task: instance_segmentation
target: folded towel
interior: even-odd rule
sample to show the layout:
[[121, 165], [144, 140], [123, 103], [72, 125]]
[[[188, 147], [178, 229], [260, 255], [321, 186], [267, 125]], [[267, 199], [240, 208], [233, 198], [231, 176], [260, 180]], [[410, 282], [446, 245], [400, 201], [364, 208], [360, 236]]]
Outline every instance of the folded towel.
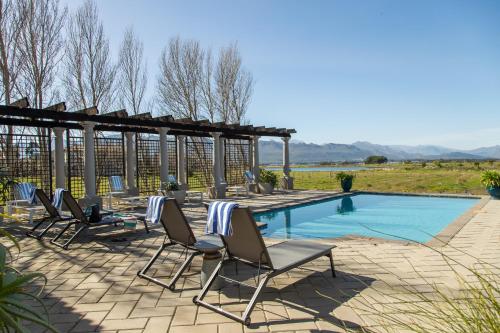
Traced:
[[161, 211], [165, 200], [165, 196], [151, 196], [148, 200], [148, 205], [146, 213], [146, 221], [156, 224], [160, 221], [161, 215]]
[[245, 171], [244, 175], [246, 179], [247, 183], [254, 183], [255, 181], [255, 177], [251, 171]]
[[117, 192], [124, 191], [125, 189], [125, 185], [124, 187], [123, 181], [121, 176], [110, 176], [109, 179], [110, 186], [111, 190], [111, 192]]
[[25, 200], [29, 202], [29, 204], [33, 205], [37, 203], [36, 198], [35, 192], [36, 188], [33, 184], [29, 183], [17, 183], [19, 184], [15, 184], [19, 198], [16, 199]]
[[234, 208], [238, 207], [238, 203], [230, 202], [215, 201], [209, 205], [208, 214], [208, 219], [205, 231], [208, 234], [219, 234], [224, 236], [228, 236], [232, 235], [231, 219], [232, 211]]
[[62, 188], [57, 188], [54, 193], [52, 204], [57, 210], [61, 210], [62, 204], [63, 201], [62, 196], [64, 189]]

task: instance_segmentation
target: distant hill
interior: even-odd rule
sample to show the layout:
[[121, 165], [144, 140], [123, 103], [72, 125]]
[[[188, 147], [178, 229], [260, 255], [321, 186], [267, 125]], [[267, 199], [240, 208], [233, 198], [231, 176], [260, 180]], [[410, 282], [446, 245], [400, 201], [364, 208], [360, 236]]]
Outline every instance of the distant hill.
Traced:
[[[371, 155], [382, 155], [387, 157], [391, 160], [436, 159], [477, 159], [500, 158], [500, 146], [484, 147], [471, 150], [461, 150], [459, 151], [443, 147], [430, 145], [409, 146], [399, 145], [380, 145], [367, 142], [356, 142], [352, 144], [337, 144], [333, 143], [321, 144], [306, 143], [297, 141], [291, 141], [290, 146], [290, 155], [291, 163], [315, 163], [320, 162], [361, 161]], [[260, 161], [265, 164], [282, 162], [282, 143], [274, 141], [260, 141]]]

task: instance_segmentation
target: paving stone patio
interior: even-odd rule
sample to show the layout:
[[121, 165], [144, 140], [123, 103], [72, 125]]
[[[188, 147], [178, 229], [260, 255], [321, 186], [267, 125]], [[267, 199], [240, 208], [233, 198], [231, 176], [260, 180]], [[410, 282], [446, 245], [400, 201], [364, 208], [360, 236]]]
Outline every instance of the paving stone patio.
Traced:
[[[334, 258], [338, 277], [332, 279], [327, 258], [321, 259], [271, 280], [252, 315], [252, 324], [249, 328], [193, 304], [192, 297], [198, 293], [201, 258], [195, 258], [191, 269], [177, 284], [178, 291], [173, 292], [137, 277], [137, 271], [142, 268], [164, 240], [164, 232], [155, 226], [149, 235], [142, 230], [126, 231], [118, 228], [80, 239], [66, 252], [47, 243], [24, 237], [21, 242], [22, 250], [16, 263], [18, 267], [45, 273], [49, 280], [42, 295], [50, 313], [51, 322], [63, 332], [221, 332], [234, 332], [317, 331], [344, 332], [346, 327], [364, 327], [376, 331], [380, 329], [381, 321], [366, 305], [379, 309], [389, 306], [404, 308], [405, 303], [414, 301], [406, 290], [410, 289], [432, 294], [430, 283], [445, 286], [451, 295], [461, 287], [454, 277], [453, 269], [468, 276], [468, 272], [459, 265], [452, 262], [447, 264], [440, 253], [421, 245], [409, 243], [354, 237], [335, 240]], [[500, 266], [500, 200], [489, 200], [475, 215], [440, 251], [470, 267], [481, 261]], [[268, 196], [256, 196], [238, 201], [255, 209], [260, 209], [297, 203], [331, 196], [333, 192], [313, 191], [295, 191]], [[227, 285], [221, 292], [210, 292], [207, 300], [224, 304], [224, 308], [240, 313], [244, 308], [239, 299], [248, 299], [249, 290]], [[199, 204], [187, 203], [183, 208], [196, 233], [201, 233], [206, 217], [205, 209]], [[166, 258], [163, 264], [152, 267], [156, 277], [167, 277], [174, 267]], [[126, 241], [114, 242], [116, 237], [124, 237]], [[178, 257], [178, 252], [168, 257]], [[491, 271], [498, 276], [498, 270]]]

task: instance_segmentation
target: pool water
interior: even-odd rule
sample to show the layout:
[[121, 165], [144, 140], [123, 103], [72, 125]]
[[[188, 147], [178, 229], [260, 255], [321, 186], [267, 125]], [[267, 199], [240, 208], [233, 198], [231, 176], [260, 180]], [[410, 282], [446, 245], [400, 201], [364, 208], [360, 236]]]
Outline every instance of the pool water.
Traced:
[[291, 239], [310, 238], [334, 238], [349, 235], [357, 235], [390, 239], [396, 239], [405, 238], [420, 242], [426, 242], [430, 240], [453, 221], [476, 204], [478, 199], [437, 197], [390, 195], [358, 194], [287, 208], [278, 209], [263, 213], [254, 213], [256, 221], [268, 223], [267, 228], [262, 230], [266, 237]]

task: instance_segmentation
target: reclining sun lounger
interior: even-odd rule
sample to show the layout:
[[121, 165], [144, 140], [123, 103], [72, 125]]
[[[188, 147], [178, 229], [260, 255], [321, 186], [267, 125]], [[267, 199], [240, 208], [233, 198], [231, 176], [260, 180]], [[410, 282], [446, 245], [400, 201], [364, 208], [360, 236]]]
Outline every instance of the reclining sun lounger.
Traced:
[[[37, 221], [35, 225], [31, 230], [26, 233], [27, 236], [40, 240], [47, 232], [51, 228], [58, 222], [71, 220], [73, 218], [70, 216], [62, 216], [55, 206], [54, 206], [45, 192], [41, 189], [36, 189], [35, 194], [38, 199], [43, 205], [49, 215], [44, 217]], [[49, 223], [46, 228], [39, 233], [34, 232], [40, 227], [47, 222]]]
[[[124, 221], [113, 216], [107, 216], [111, 213], [101, 214], [99, 221], [95, 222], [90, 222], [86, 215], [84, 213], [81, 208], [73, 197], [70, 192], [65, 190], [62, 195], [64, 203], [71, 213], [75, 220], [70, 222], [63, 228], [60, 233], [55, 236], [51, 241], [51, 243], [64, 249], [68, 249], [69, 246], [72, 242], [79, 234], [85, 230], [93, 227], [114, 224], [120, 223]], [[61, 238], [71, 226], [75, 226], [75, 231], [72, 236], [69, 237], [69, 239], [62, 243], [57, 242]], [[147, 233], [149, 231], [145, 222], [144, 222]]]
[[[329, 257], [333, 277], [335, 277], [334, 265], [331, 250], [336, 246], [332, 245], [325, 245], [309, 241], [296, 240], [288, 241], [266, 247], [264, 242], [249, 209], [240, 207], [233, 210], [231, 219], [232, 235], [228, 236], [220, 236], [225, 246], [225, 251], [223, 258], [198, 295], [193, 298], [194, 303], [209, 309], [248, 326], [251, 321], [250, 316], [261, 292], [266, 285], [269, 279], [284, 273], [323, 256]], [[224, 276], [222, 268], [230, 262], [241, 262], [257, 269], [257, 285], [254, 293], [241, 317], [203, 300], [211, 286], [218, 277], [233, 283], [250, 286], [242, 282]]]
[[[138, 273], [139, 276], [155, 283], [167, 289], [174, 290], [176, 282], [187, 268], [195, 256], [203, 254], [200, 249], [214, 248], [219, 249], [224, 247], [219, 237], [208, 235], [198, 238], [195, 237], [191, 228], [187, 221], [185, 216], [176, 200], [172, 198], [165, 198], [161, 213], [160, 221], [165, 231], [166, 235], [165, 240], [156, 253], [144, 267]], [[174, 275], [170, 282], [166, 283], [146, 274], [165, 249], [176, 245], [183, 247], [185, 251], [191, 251], [190, 255], [186, 257], [178, 271]]]

